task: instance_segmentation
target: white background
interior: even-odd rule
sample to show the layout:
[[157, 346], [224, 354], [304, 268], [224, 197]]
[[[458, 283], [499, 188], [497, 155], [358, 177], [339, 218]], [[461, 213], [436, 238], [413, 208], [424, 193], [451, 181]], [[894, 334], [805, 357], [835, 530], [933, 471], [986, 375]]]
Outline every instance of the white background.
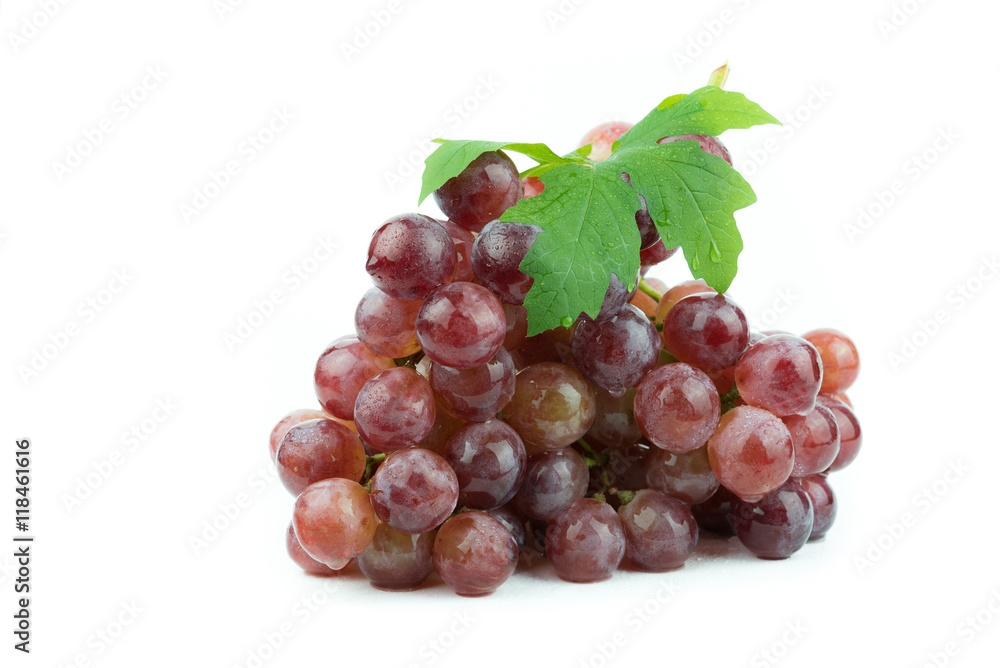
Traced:
[[[948, 666], [987, 666], [1000, 654], [1000, 621], [973, 628], [963, 620], [991, 604], [1000, 613], [995, 470], [1000, 462], [995, 428], [997, 299], [996, 131], [997, 3], [845, 0], [837, 3], [711, 1], [706, 3], [614, 0], [481, 3], [441, 0], [406, 1], [369, 43], [348, 58], [343, 48], [388, 3], [162, 1], [4, 2], [1, 11], [0, 309], [2, 320], [3, 509], [0, 513], [3, 665], [197, 666], [426, 665], [922, 665], [954, 641]], [[356, 571], [327, 581], [303, 576], [285, 556], [282, 538], [293, 501], [269, 471], [266, 437], [288, 410], [315, 406], [311, 378], [315, 358], [331, 339], [351, 331], [354, 305], [369, 284], [363, 268], [367, 239], [384, 218], [416, 208], [419, 176], [387, 182], [431, 136], [544, 142], [565, 153], [590, 126], [611, 119], [636, 120], [667, 95], [694, 90], [727, 58], [733, 69], [727, 87], [747, 94], [787, 124], [726, 133], [723, 138], [760, 200], [737, 216], [747, 245], [731, 292], [757, 324], [797, 331], [831, 325], [851, 334], [862, 352], [862, 373], [851, 393], [864, 428], [863, 452], [851, 468], [831, 477], [842, 507], [829, 537], [783, 562], [760, 562], [733, 541], [705, 540], [684, 569], [669, 575], [620, 574], [598, 586], [564, 585], [545, 567], [516, 575], [492, 597], [465, 601], [442, 585], [396, 596], [372, 590]], [[13, 442], [33, 440], [33, 654], [12, 651]], [[275, 291], [284, 299], [243, 343], [226, 346], [231, 333]], [[295, 117], [250, 161], [246, 141], [271, 123], [276, 109]], [[213, 191], [211, 176], [233, 159], [241, 169], [227, 187]], [[188, 221], [180, 210], [207, 188], [216, 197]], [[671, 283], [688, 277], [678, 258], [653, 273]], [[50, 356], [36, 375], [21, 373], [43, 349]], [[58, 167], [75, 149], [88, 154], [67, 171]], [[91, 151], [85, 144], [102, 123], [110, 130]], [[64, 348], [45, 346], [76, 325]], [[856, 235], [859, 208], [874, 215]], [[304, 265], [316, 270], [303, 281], [290, 279]], [[168, 417], [155, 411], [159, 400], [176, 406]], [[317, 240], [338, 246], [328, 257]]]

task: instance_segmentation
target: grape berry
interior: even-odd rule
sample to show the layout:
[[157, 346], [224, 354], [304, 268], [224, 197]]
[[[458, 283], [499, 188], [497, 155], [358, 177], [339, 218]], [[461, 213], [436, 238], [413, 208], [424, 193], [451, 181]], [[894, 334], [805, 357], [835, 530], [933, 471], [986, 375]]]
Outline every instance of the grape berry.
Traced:
[[[285, 541], [291, 559], [309, 575], [333, 575], [353, 561], [376, 589], [418, 589], [434, 572], [460, 596], [490, 595], [516, 571], [520, 557], [543, 553], [560, 578], [574, 583], [607, 580], [623, 563], [639, 571], [679, 569], [696, 550], [700, 536], [735, 536], [750, 552], [764, 559], [784, 559], [830, 530], [838, 504], [827, 475], [848, 466], [859, 454], [862, 430], [846, 392], [858, 376], [859, 360], [855, 343], [839, 331], [819, 328], [800, 337], [780, 332], [752, 332], [740, 304], [697, 279], [669, 287], [654, 278], [640, 280], [642, 291], [627, 291], [634, 278], [612, 276], [602, 308], [594, 319], [582, 312], [574, 323], [528, 337], [529, 310], [522, 306], [534, 280], [519, 268], [541, 229], [498, 219], [510, 206], [545, 189], [537, 177], [523, 179], [504, 152], [485, 153], [435, 193], [446, 221], [415, 213], [391, 217], [372, 236], [366, 266], [375, 286], [362, 296], [355, 313], [355, 334], [335, 340], [321, 353], [313, 375], [320, 408], [292, 411], [273, 428], [268, 445], [281, 482], [297, 498]], [[640, 194], [636, 222], [640, 235], [643, 273], [678, 250], [665, 246]], [[605, 160], [630, 124], [610, 122], [585, 135], [592, 160]], [[731, 163], [729, 152], [716, 137], [685, 135], [660, 141], [695, 140], [703, 150]]]

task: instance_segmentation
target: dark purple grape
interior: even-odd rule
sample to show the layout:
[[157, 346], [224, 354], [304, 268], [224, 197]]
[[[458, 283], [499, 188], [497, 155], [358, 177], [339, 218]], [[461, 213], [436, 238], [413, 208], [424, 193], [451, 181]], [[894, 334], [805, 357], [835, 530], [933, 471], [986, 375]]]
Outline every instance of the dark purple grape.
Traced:
[[434, 544], [434, 566], [445, 582], [459, 595], [472, 597], [491, 594], [513, 574], [517, 564], [519, 552], [514, 537], [501, 523], [483, 512], [473, 511], [459, 514], [447, 520], [438, 531]]
[[521, 304], [535, 280], [520, 270], [520, 265], [541, 229], [537, 226], [506, 222], [493, 222], [486, 226], [476, 240], [472, 252], [472, 264], [475, 275], [483, 285], [493, 291], [506, 303]]
[[837, 420], [840, 436], [840, 448], [834, 462], [829, 466], [828, 471], [838, 471], [849, 465], [857, 456], [861, 447], [862, 437], [861, 426], [853, 409], [845, 403], [828, 395], [820, 394], [817, 401], [828, 408], [833, 414]]
[[574, 365], [571, 352], [571, 342], [579, 321], [576, 321], [570, 328], [558, 327], [527, 338], [517, 347], [510, 352], [518, 371], [532, 365], [542, 362], [556, 362], [569, 365]]
[[640, 260], [641, 266], [646, 267], [654, 266], [663, 262], [672, 257], [680, 248], [677, 247], [666, 249], [662, 237], [651, 246], [640, 251]]
[[645, 199], [640, 196], [642, 207], [636, 212], [635, 217], [637, 227], [640, 233], [640, 249], [645, 250], [650, 248], [658, 242], [662, 243], [660, 234], [646, 207]]
[[[607, 322], [616, 316], [622, 308], [628, 302], [630, 295], [627, 289], [619, 279], [616, 274], [611, 274], [608, 288], [606, 291], [602, 305], [597, 315], [593, 320], [594, 322], [601, 323]], [[584, 315], [582, 319], [589, 319], [589, 316]]]
[[545, 453], [529, 458], [521, 487], [514, 496], [514, 505], [522, 514], [531, 519], [549, 520], [570, 507], [575, 500], [584, 496], [587, 492], [589, 476], [587, 466], [581, 455], [571, 448]]
[[398, 531], [409, 534], [420, 534], [428, 532], [437, 527], [455, 510], [458, 501], [459, 485], [456, 475], [443, 457], [422, 448], [412, 448], [395, 452], [389, 455], [372, 478], [371, 485], [371, 502], [379, 519]]
[[456, 250], [448, 232], [436, 220], [420, 214], [407, 214], [391, 218], [375, 232], [370, 243], [366, 268], [376, 286], [384, 292], [400, 300], [411, 301], [423, 299], [430, 290], [451, 280], [456, 264]]
[[626, 536], [626, 553], [631, 562], [637, 567], [644, 570], [658, 572], [680, 568], [693, 552], [698, 540], [698, 526], [688, 506], [679, 500], [657, 491], [645, 489], [638, 491], [633, 499], [618, 510]]
[[822, 475], [817, 474], [802, 478], [798, 481], [802, 487], [808, 494], [812, 502], [814, 511], [814, 519], [812, 531], [809, 538], [811, 540], [822, 538], [831, 527], [836, 517], [837, 509], [837, 499], [826, 477]]
[[491, 517], [499, 522], [512, 534], [518, 547], [521, 548], [526, 544], [527, 540], [526, 520], [516, 509], [513, 505], [508, 503], [498, 508], [493, 509], [487, 512]]
[[498, 218], [524, 195], [520, 176], [514, 162], [501, 151], [484, 153], [471, 162], [459, 175], [449, 180], [434, 193], [435, 199], [442, 212], [455, 223], [473, 232], [480, 232], [486, 224]]
[[498, 419], [485, 422], [471, 423], [460, 429], [448, 440], [444, 456], [457, 476], [459, 487], [459, 503], [470, 508], [490, 510], [509, 502], [520, 486], [525, 473], [527, 457], [521, 438], [510, 426]]
[[594, 422], [586, 435], [587, 442], [594, 441], [612, 449], [625, 448], [638, 442], [643, 436], [634, 416], [634, 400], [636, 392], [635, 388], [631, 388], [619, 397], [612, 396], [607, 390], [596, 389], [596, 410]]
[[739, 498], [724, 487], [720, 486], [714, 494], [706, 501], [692, 506], [692, 511], [701, 529], [726, 537], [734, 535], [731, 521], [733, 510]]
[[654, 368], [658, 359], [661, 346], [659, 333], [649, 319], [636, 307], [626, 303], [614, 317], [602, 323], [587, 319], [582, 320], [577, 327], [571, 345], [571, 349], [575, 365], [590, 383], [607, 390], [614, 396], [621, 396], [627, 388], [635, 386], [644, 376]]
[[663, 329], [663, 338], [669, 352], [678, 360], [706, 370], [719, 371], [734, 366], [748, 346], [749, 332], [746, 316], [741, 308], [727, 295], [693, 294], [678, 301], [667, 313]]
[[428, 436], [434, 424], [436, 409], [433, 392], [428, 382], [414, 370], [407, 367], [396, 367], [385, 371], [366, 383], [359, 392], [354, 412], [355, 422], [360, 437], [369, 445], [382, 452], [387, 452], [415, 446]]
[[311, 484], [329, 478], [342, 478], [360, 482], [366, 467], [366, 457], [359, 437], [342, 424], [331, 419], [318, 419], [301, 423], [291, 428], [284, 437], [277, 451], [275, 463], [279, 478], [287, 490], [297, 496]]
[[435, 536], [433, 532], [416, 535], [401, 533], [384, 524], [379, 524], [371, 542], [362, 554], [357, 557], [356, 561], [360, 570], [375, 588], [390, 591], [408, 591], [418, 588], [434, 570], [433, 561], [433, 548]]
[[429, 378], [431, 386], [446, 410], [461, 419], [480, 423], [494, 418], [513, 396], [515, 385], [515, 367], [510, 355], [504, 348], [500, 348], [495, 356], [484, 365], [467, 369], [456, 369], [438, 364], [432, 364]]
[[590, 498], [576, 499], [572, 505], [549, 522], [545, 537], [546, 555], [560, 578], [571, 582], [598, 582], [610, 578], [621, 562], [626, 548], [626, 539], [621, 519], [611, 506], [604, 502]]
[[823, 369], [818, 350], [809, 341], [790, 335], [774, 335], [765, 338], [745, 350], [735, 368], [735, 383], [743, 400], [748, 404], [767, 409], [780, 417], [792, 415], [805, 415], [813, 409], [823, 379]]
[[818, 401], [813, 410], [805, 416], [793, 415], [782, 419], [791, 434], [794, 453], [794, 463], [791, 475], [796, 478], [801, 478], [825, 471], [833, 464], [840, 450], [840, 433], [837, 419], [831, 410]]
[[424, 352], [433, 362], [457, 369], [469, 369], [485, 364], [497, 354], [501, 347], [506, 334], [506, 319], [500, 300], [489, 290], [479, 285], [467, 282], [458, 282], [443, 286], [431, 292], [420, 309], [416, 321], [416, 330], [418, 339]]
[[784, 559], [803, 547], [811, 535], [814, 519], [813, 505], [809, 494], [795, 480], [789, 480], [756, 503], [740, 501], [736, 504], [733, 514], [733, 528], [741, 543], [757, 556], [766, 559]]
[[503, 347], [509, 351], [520, 345], [526, 338], [528, 329], [527, 312], [523, 305], [519, 305], [503, 303], [503, 309], [506, 317], [507, 329], [503, 343]]
[[290, 523], [286, 532], [286, 550], [293, 561], [308, 574], [319, 576], [327, 576], [336, 574], [338, 571], [314, 559], [305, 552], [299, 543], [294, 531], [294, 525]]
[[692, 451], [680, 454], [656, 448], [647, 461], [645, 471], [648, 487], [672, 496], [688, 504], [699, 504], [707, 501], [719, 490], [720, 483], [711, 468], [707, 452], [707, 447], [703, 446]]

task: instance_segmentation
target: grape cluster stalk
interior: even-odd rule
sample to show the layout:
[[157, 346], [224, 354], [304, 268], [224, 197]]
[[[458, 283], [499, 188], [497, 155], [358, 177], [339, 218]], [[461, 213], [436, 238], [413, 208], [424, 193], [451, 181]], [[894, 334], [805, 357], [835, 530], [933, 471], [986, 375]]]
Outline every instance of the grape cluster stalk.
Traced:
[[[320, 355], [313, 374], [319, 408], [294, 410], [276, 424], [268, 445], [281, 482], [296, 499], [285, 542], [292, 561], [310, 575], [335, 575], [353, 561], [374, 588], [397, 591], [418, 589], [435, 576], [463, 597], [489, 595], [513, 575], [526, 555], [544, 555], [559, 578], [572, 583], [607, 580], [621, 567], [656, 573], [680, 568], [697, 549], [700, 533], [733, 537], [762, 559], [785, 559], [831, 529], [838, 505], [828, 478], [858, 457], [862, 429], [846, 392], [858, 377], [859, 357], [853, 341], [837, 330], [821, 329], [802, 334], [751, 331], [743, 308], [728, 294], [718, 294], [701, 279], [668, 286], [645, 273], [677, 252], [665, 246], [640, 194], [636, 220], [641, 240], [642, 276], [611, 276], [602, 308], [595, 318], [581, 313], [574, 323], [528, 337], [528, 314], [523, 303], [535, 280], [519, 267], [541, 231], [535, 226], [497, 220], [513, 204], [544, 191], [542, 180], [522, 177], [506, 153], [483, 153], [434, 194], [444, 219], [413, 213], [392, 217], [373, 233], [366, 266], [374, 286], [362, 296], [355, 312], [355, 333], [334, 340]], [[583, 138], [593, 160], [607, 158], [629, 123], [608, 123], [595, 128]], [[733, 162], [717, 137], [688, 135], [660, 141], [696, 139], [703, 151]]]

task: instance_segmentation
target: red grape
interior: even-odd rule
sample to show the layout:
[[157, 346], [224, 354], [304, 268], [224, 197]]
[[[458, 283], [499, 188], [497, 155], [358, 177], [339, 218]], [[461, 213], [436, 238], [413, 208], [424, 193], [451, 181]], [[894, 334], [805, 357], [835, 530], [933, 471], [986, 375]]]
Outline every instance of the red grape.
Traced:
[[504, 152], [497, 151], [483, 153], [469, 164], [459, 175], [450, 179], [434, 193], [435, 200], [443, 213], [453, 222], [473, 232], [480, 232], [486, 224], [498, 218], [509, 208], [522, 198], [523, 188], [518, 170], [512, 160]]
[[610, 578], [622, 560], [626, 547], [625, 531], [621, 520], [612, 507], [605, 502], [590, 498], [583, 498], [575, 500], [572, 505], [549, 522], [545, 537], [546, 555], [559, 577], [570, 582], [598, 582]]
[[660, 337], [655, 327], [637, 307], [625, 304], [615, 316], [605, 322], [583, 319], [577, 327], [571, 343], [571, 350], [575, 364], [591, 384], [608, 390], [613, 396], [621, 396], [627, 388], [635, 386], [641, 378], [653, 369], [658, 359], [661, 346]]
[[445, 582], [458, 594], [464, 596], [481, 596], [491, 594], [513, 574], [517, 564], [519, 553], [515, 538], [499, 521], [482, 512], [473, 511], [456, 515], [445, 522], [438, 531], [434, 544], [434, 566]]
[[296, 425], [309, 420], [330, 418], [331, 416], [323, 411], [315, 409], [300, 409], [291, 412], [281, 419], [273, 429], [270, 435], [269, 442], [270, 458], [274, 460], [278, 447], [288, 430]]
[[855, 345], [851, 339], [839, 331], [831, 329], [818, 329], [804, 334], [803, 338], [811, 342], [818, 350], [822, 360], [824, 374], [822, 387], [820, 391], [825, 394], [835, 394], [845, 392], [854, 382], [858, 376], [860, 364], [858, 352]]
[[417, 589], [433, 571], [433, 547], [435, 536], [433, 532], [415, 535], [401, 533], [384, 524], [379, 524], [371, 542], [362, 554], [357, 557], [357, 565], [374, 588], [391, 591], [407, 591]]
[[647, 484], [651, 488], [674, 497], [688, 504], [700, 504], [710, 500], [719, 488], [720, 484], [711, 467], [706, 446], [688, 452], [679, 454], [657, 448], [652, 453], [646, 463], [645, 471]]
[[790, 433], [782, 421], [767, 410], [749, 406], [738, 406], [724, 415], [708, 443], [708, 453], [712, 469], [723, 486], [745, 501], [756, 502], [781, 485], [789, 478], [793, 467], [793, 450]]
[[688, 506], [679, 500], [657, 491], [644, 489], [637, 492], [632, 500], [618, 510], [626, 538], [626, 554], [631, 562], [640, 569], [659, 572], [680, 568], [693, 552], [698, 540], [698, 526]]
[[748, 346], [749, 332], [746, 316], [741, 308], [726, 295], [694, 294], [679, 300], [669, 311], [664, 322], [663, 339], [667, 349], [678, 360], [706, 370], [718, 371], [735, 365]]
[[355, 312], [355, 328], [359, 339], [368, 349], [377, 354], [389, 358], [402, 358], [416, 353], [420, 348], [416, 335], [415, 322], [422, 301], [401, 301], [373, 287], [362, 298]]
[[283, 438], [276, 455], [276, 466], [279, 478], [286, 489], [296, 496], [312, 484], [328, 478], [342, 478], [360, 482], [366, 467], [366, 458], [360, 439], [345, 426], [331, 419], [315, 419], [292, 427]]
[[797, 481], [789, 480], [781, 486], [754, 503], [740, 501], [736, 503], [733, 513], [733, 528], [740, 542], [758, 557], [766, 559], [784, 559], [803, 547], [808, 540], [813, 529], [814, 513], [811, 498]]
[[362, 439], [372, 447], [382, 452], [388, 452], [414, 446], [428, 436], [434, 424], [436, 409], [433, 392], [428, 382], [414, 370], [406, 367], [396, 367], [383, 372], [364, 385], [358, 395], [355, 411], [355, 423]]
[[501, 348], [506, 332], [506, 321], [500, 300], [487, 288], [469, 282], [457, 282], [438, 288], [429, 294], [419, 312], [416, 322], [417, 335], [425, 354], [434, 362], [458, 369], [468, 369], [486, 364]]
[[311, 575], [322, 576], [329, 576], [337, 573], [338, 571], [314, 559], [303, 550], [295, 534], [293, 524], [290, 523], [286, 532], [286, 550], [293, 561], [307, 573]]
[[812, 540], [822, 538], [831, 527], [836, 517], [837, 509], [837, 501], [833, 491], [825, 476], [816, 474], [802, 478], [798, 481], [802, 487], [808, 494], [812, 502], [814, 511], [814, 518], [813, 527], [809, 539]]
[[500, 348], [495, 356], [485, 364], [469, 369], [455, 369], [439, 364], [432, 364], [430, 374], [430, 384], [445, 409], [462, 420], [481, 422], [494, 418], [513, 396], [515, 385], [515, 367], [510, 355], [504, 348]]
[[338, 418], [353, 421], [355, 405], [358, 393], [369, 380], [385, 370], [395, 368], [393, 359], [375, 354], [354, 337], [345, 337], [335, 341], [322, 353], [317, 362], [314, 375], [316, 394], [320, 403], [327, 412]]
[[629, 130], [634, 126], [629, 122], [613, 121], [600, 124], [586, 133], [580, 142], [580, 148], [591, 144], [591, 150], [588, 157], [595, 161], [602, 161], [611, 155], [613, 144]]
[[514, 505], [522, 514], [531, 519], [549, 520], [570, 507], [575, 500], [584, 496], [588, 487], [588, 467], [581, 456], [572, 447], [559, 451], [549, 452], [534, 456], [528, 460], [523, 482], [514, 497]]
[[719, 424], [721, 407], [719, 396], [710, 378], [702, 371], [687, 364], [675, 363], [659, 367], [647, 374], [638, 385], [634, 407], [636, 420], [642, 431], [653, 444], [661, 448], [679, 453], [691, 451], [704, 445]]
[[439, 526], [456, 508], [459, 492], [459, 483], [456, 475], [444, 458], [430, 451], [419, 448], [412, 448], [395, 452], [388, 456], [373, 476], [371, 484], [371, 502], [380, 520], [396, 530], [408, 534], [418, 534], [425, 533]]
[[343, 568], [353, 558], [361, 554], [371, 541], [378, 522], [367, 491], [356, 482], [340, 478], [331, 478], [310, 485], [296, 500], [293, 521], [295, 534], [303, 550], [312, 558], [336, 570]]
[[510, 501], [521, 485], [526, 470], [527, 456], [521, 438], [510, 426], [498, 419], [485, 422], [469, 424], [457, 431], [447, 442], [444, 457], [456, 474], [459, 485], [459, 503], [467, 507], [484, 510], [492, 510]]
[[546, 450], [555, 450], [567, 447], [584, 435], [592, 425], [596, 412], [596, 395], [593, 388], [578, 371], [566, 365], [550, 362], [542, 362], [523, 369], [516, 377], [514, 396], [501, 413], [502, 418], [517, 431], [532, 454]]
[[862, 439], [861, 426], [853, 409], [846, 404], [827, 395], [821, 394], [817, 402], [827, 407], [833, 414], [837, 421], [840, 435], [840, 449], [835, 459], [827, 471], [835, 471], [843, 469], [856, 459], [860, 450]]
[[391, 218], [375, 232], [370, 243], [366, 268], [376, 286], [397, 299], [407, 301], [420, 300], [432, 289], [451, 280], [456, 264], [456, 250], [448, 232], [436, 220], [420, 214], [406, 214]]
[[536, 226], [517, 223], [496, 221], [486, 226], [476, 240], [472, 252], [472, 264], [475, 275], [480, 282], [494, 292], [505, 302], [515, 304], [522, 304], [534, 280], [520, 269], [520, 265], [541, 229]]
[[790, 416], [783, 419], [791, 434], [794, 453], [793, 477], [800, 478], [825, 471], [834, 462], [840, 449], [840, 433], [837, 419], [831, 410], [818, 401], [812, 412], [804, 416]]
[[774, 335], [765, 338], [746, 349], [736, 366], [735, 382], [741, 397], [747, 404], [767, 409], [779, 416], [808, 414], [813, 408], [823, 379], [823, 370], [818, 352], [812, 344], [801, 338], [789, 335]]

